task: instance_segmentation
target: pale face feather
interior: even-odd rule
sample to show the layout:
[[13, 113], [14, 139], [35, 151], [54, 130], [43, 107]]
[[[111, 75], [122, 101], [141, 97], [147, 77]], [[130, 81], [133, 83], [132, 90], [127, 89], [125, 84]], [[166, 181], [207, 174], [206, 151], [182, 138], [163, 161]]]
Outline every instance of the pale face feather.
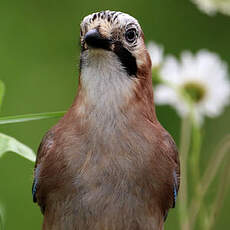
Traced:
[[[84, 18], [81, 24], [81, 41], [83, 42], [85, 34], [89, 31], [93, 29], [98, 28], [102, 36], [106, 38], [111, 38], [116, 40], [122, 43], [122, 44], [136, 59], [137, 66], [140, 68], [148, 61], [147, 54], [146, 56], [147, 51], [144, 43], [142, 30], [137, 20], [133, 17], [127, 14], [121, 12], [109, 11], [103, 11], [105, 12], [100, 12], [89, 15]], [[128, 43], [125, 38], [125, 32], [134, 27], [137, 32], [137, 37], [136, 41], [132, 44]]]

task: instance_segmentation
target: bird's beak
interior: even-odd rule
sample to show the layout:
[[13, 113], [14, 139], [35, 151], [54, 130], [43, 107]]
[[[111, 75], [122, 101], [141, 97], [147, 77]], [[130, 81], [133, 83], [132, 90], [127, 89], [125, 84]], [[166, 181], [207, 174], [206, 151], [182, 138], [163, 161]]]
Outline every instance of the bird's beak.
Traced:
[[99, 49], [103, 49], [110, 50], [111, 42], [111, 40], [102, 36], [98, 30], [99, 29], [91, 29], [85, 34], [84, 39], [85, 42], [89, 48]]

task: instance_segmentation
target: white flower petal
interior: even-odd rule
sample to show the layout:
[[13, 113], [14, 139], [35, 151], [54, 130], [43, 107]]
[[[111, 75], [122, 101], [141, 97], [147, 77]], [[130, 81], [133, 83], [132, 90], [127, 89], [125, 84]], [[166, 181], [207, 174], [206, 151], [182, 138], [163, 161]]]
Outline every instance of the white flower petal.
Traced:
[[147, 47], [151, 60], [152, 64], [152, 68], [154, 68], [160, 66], [163, 60], [163, 56], [164, 50], [163, 46], [158, 45], [154, 42], [152, 41], [148, 43]]
[[160, 85], [156, 86], [156, 87], [154, 91], [155, 98], [155, 102], [158, 104], [170, 104], [174, 102], [176, 100], [177, 96], [174, 90], [170, 87], [163, 85]]
[[200, 10], [210, 15], [215, 15], [218, 11], [224, 14], [229, 15], [230, 15], [230, 1], [228, 0], [218, 0], [220, 1], [214, 0], [192, 0], [198, 7]]
[[188, 51], [183, 52], [181, 56], [181, 62], [179, 62], [172, 56], [167, 57], [160, 71], [162, 79], [166, 82], [167, 86], [158, 86], [155, 91], [156, 99], [156, 103], [161, 104], [171, 104], [178, 112], [182, 116], [186, 115], [189, 111], [189, 105], [187, 100], [178, 93], [184, 91], [184, 85], [188, 85], [190, 83], [197, 85], [204, 90], [204, 95], [201, 101], [195, 102], [195, 108], [194, 115], [197, 122], [201, 123], [204, 116], [214, 117], [220, 115], [223, 111], [224, 107], [230, 103], [230, 83], [228, 77], [228, 72], [226, 63], [222, 61], [217, 54], [205, 50], [201, 50], [195, 55]]
[[180, 73], [181, 71], [179, 62], [177, 60], [174, 56], [167, 56], [160, 71], [160, 75], [163, 80], [171, 84], [175, 84], [176, 85], [180, 84], [181, 81], [180, 80], [181, 75]]
[[181, 101], [180, 96], [173, 88], [163, 85], [157, 85], [154, 91], [155, 99], [156, 104], [162, 105], [164, 104], [168, 104], [174, 107], [177, 111], [180, 116], [184, 116], [188, 113], [189, 109], [188, 105], [182, 100]]

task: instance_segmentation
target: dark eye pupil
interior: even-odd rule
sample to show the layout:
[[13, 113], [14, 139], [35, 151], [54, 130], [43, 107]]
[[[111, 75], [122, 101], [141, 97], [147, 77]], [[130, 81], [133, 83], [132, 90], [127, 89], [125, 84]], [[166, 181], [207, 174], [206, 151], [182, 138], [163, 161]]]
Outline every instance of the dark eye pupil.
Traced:
[[131, 40], [133, 39], [135, 35], [134, 31], [129, 31], [127, 35], [127, 38]]
[[133, 42], [134, 41], [136, 37], [136, 33], [135, 30], [131, 30], [127, 31], [125, 36], [127, 41], [129, 42]]

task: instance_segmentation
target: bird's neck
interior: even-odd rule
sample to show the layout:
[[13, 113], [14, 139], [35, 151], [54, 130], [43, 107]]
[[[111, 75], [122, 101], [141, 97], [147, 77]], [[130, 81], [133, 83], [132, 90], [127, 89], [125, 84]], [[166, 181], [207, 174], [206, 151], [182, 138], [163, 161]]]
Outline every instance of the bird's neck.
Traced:
[[95, 52], [87, 55], [89, 57], [83, 57], [84, 61], [81, 71], [80, 79], [81, 85], [79, 89], [84, 96], [84, 99], [86, 106], [90, 106], [94, 108], [96, 112], [101, 112], [105, 114], [112, 112], [118, 112], [119, 108], [126, 104], [129, 99], [132, 95], [134, 85], [134, 81], [131, 77], [127, 75], [126, 71], [122, 68], [120, 63], [116, 56], [111, 52], [104, 51], [100, 53]]
[[113, 121], [124, 122], [129, 118], [125, 115], [132, 114], [138, 117], [139, 114], [145, 115], [151, 119], [155, 119], [155, 114], [153, 100], [152, 86], [149, 86], [150, 83], [148, 79], [141, 79], [146, 82], [143, 84], [139, 78], [128, 76], [125, 70], [121, 68], [121, 64], [112, 54], [108, 53], [105, 55], [100, 55], [96, 58], [88, 58], [81, 70], [80, 81], [77, 98], [75, 102], [78, 115], [102, 126], [115, 123]]

